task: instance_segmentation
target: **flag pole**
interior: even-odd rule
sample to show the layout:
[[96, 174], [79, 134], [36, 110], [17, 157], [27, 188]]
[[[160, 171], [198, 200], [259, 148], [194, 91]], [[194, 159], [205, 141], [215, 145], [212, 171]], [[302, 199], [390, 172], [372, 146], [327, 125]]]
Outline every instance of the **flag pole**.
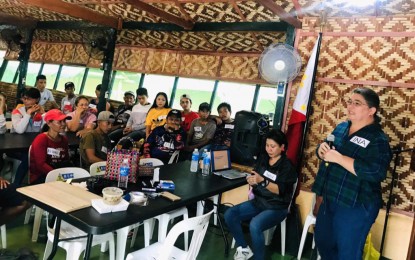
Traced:
[[305, 143], [306, 134], [308, 130], [309, 126], [308, 126], [310, 110], [312, 101], [312, 99], [314, 92], [314, 86], [316, 79], [317, 70], [320, 51], [322, 36], [322, 32], [319, 32], [319, 36], [316, 54], [314, 67], [313, 72], [312, 81], [310, 89], [309, 97], [307, 107], [306, 119], [305, 121], [303, 130], [299, 156], [298, 158], [298, 162], [296, 166], [297, 168], [297, 172], [301, 174], [302, 162]]

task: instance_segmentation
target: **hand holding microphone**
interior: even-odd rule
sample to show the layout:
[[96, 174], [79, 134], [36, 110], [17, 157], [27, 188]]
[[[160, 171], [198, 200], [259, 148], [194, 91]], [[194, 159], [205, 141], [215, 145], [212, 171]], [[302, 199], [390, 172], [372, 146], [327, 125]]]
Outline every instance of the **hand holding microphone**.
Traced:
[[[326, 141], [327, 139], [327, 143], [330, 148], [331, 149], [332, 149], [334, 145], [335, 137], [335, 136], [331, 134], [327, 137]], [[329, 162], [325, 162], [325, 166], [327, 167], [329, 166]]]

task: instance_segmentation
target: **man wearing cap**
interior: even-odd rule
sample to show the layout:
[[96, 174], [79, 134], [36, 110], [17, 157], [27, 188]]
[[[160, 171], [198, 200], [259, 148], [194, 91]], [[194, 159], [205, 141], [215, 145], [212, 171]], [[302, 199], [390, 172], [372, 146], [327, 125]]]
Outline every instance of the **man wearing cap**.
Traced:
[[47, 175], [50, 171], [56, 168], [74, 166], [70, 163], [68, 141], [66, 136], [60, 134], [65, 132], [66, 124], [66, 120], [71, 118], [58, 109], [52, 109], [45, 114], [44, 117], [45, 123], [44, 132], [36, 136], [32, 144], [30, 151], [30, 184], [39, 184], [44, 182]]
[[124, 104], [120, 105], [115, 113], [115, 121], [113, 126], [109, 135], [110, 139], [114, 141], [116, 143], [122, 138], [124, 129], [125, 128], [131, 114], [135, 101], [135, 96], [134, 92], [130, 91], [128, 91], [124, 93]]
[[180, 104], [183, 109], [182, 114], [182, 126], [186, 132], [187, 133], [189, 132], [191, 124], [193, 120], [199, 118], [199, 114], [193, 111], [191, 111], [192, 101], [189, 95], [187, 94], [183, 94], [180, 98]]
[[141, 138], [145, 138], [145, 130], [146, 128], [145, 123], [147, 114], [152, 104], [148, 102], [148, 93], [146, 88], [138, 88], [136, 92], [137, 96], [138, 104], [133, 106], [132, 111], [125, 128], [122, 133], [136, 141], [140, 140]]
[[166, 164], [167, 164], [172, 154], [177, 150], [181, 150], [185, 148], [186, 133], [181, 126], [181, 111], [174, 109], [167, 114], [166, 122], [163, 126], [159, 126], [154, 129], [149, 136], [146, 141], [144, 145], [144, 158], [157, 158], [161, 160]]
[[[211, 110], [210, 105], [206, 102], [200, 104], [199, 109], [199, 116], [201, 117], [192, 121], [187, 140], [187, 145], [186, 150], [190, 152], [197, 148], [199, 149], [206, 145], [210, 142], [214, 135], [216, 128], [216, 124], [209, 117]], [[200, 151], [201, 153], [204, 151]]]
[[65, 86], [65, 91], [67, 95], [61, 100], [61, 109], [65, 115], [73, 111], [76, 98], [77, 97], [74, 92], [75, 90], [75, 86], [73, 82], [66, 82], [64, 88]]
[[97, 162], [106, 161], [107, 155], [111, 148], [111, 142], [108, 136], [108, 133], [111, 129], [112, 125], [115, 120], [114, 116], [111, 112], [107, 111], [103, 111], [98, 114], [97, 120], [97, 128], [89, 132], [83, 137], [80, 142], [80, 152], [82, 160], [82, 167], [88, 170], [91, 164]]
[[43, 106], [47, 105], [50, 107], [54, 108], [58, 108], [59, 107], [56, 103], [52, 93], [50, 90], [46, 89], [46, 76], [44, 75], [38, 75], [36, 78], [35, 86], [40, 92], [41, 98], [40, 96], [39, 105]]

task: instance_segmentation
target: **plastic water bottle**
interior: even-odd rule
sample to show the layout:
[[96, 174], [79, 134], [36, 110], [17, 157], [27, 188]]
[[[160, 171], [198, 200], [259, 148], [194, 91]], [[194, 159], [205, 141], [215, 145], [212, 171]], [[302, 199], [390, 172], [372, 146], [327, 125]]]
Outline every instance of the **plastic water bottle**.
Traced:
[[203, 169], [204, 159], [207, 155], [208, 151], [207, 153], [207, 149], [204, 149], [200, 159], [199, 162], [199, 168], [200, 168], [202, 173], [203, 173]]
[[130, 167], [128, 163], [128, 159], [124, 159], [121, 165], [119, 170], [118, 181], [118, 187], [121, 188], [126, 189], [128, 185], [128, 179], [130, 171]]
[[197, 148], [195, 148], [192, 154], [191, 164], [190, 169], [191, 172], [197, 172], [198, 168], [199, 154], [199, 152]]
[[205, 149], [204, 155], [205, 154], [203, 158], [203, 164], [202, 175], [204, 176], [208, 176], [210, 173], [210, 164], [211, 160], [210, 155]]

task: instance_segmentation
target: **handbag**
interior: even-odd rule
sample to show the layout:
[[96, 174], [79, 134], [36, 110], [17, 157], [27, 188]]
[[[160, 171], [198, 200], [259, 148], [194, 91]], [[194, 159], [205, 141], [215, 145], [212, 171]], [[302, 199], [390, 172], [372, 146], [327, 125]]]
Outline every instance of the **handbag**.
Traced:
[[[136, 146], [134, 140], [129, 137], [123, 137], [111, 151], [107, 155], [105, 178], [112, 180], [118, 180], [119, 170], [121, 165], [126, 158], [130, 168], [130, 172], [129, 176], [128, 181], [132, 183], [137, 183], [137, 168], [139, 160], [139, 151]], [[121, 143], [125, 143], [126, 139], [132, 143], [132, 149], [123, 149]]]

